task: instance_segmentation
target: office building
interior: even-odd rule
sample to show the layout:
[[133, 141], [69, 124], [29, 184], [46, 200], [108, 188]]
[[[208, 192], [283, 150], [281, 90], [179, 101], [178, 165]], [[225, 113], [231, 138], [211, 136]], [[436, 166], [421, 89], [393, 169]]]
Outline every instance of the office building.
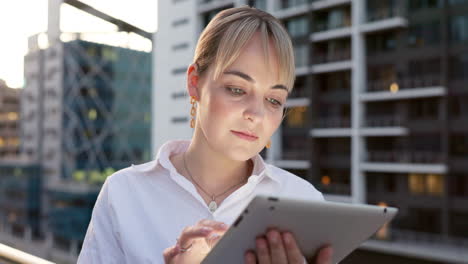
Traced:
[[20, 111], [20, 103], [21, 89], [16, 89], [8, 87], [5, 81], [0, 80], [0, 160], [13, 159], [19, 158], [20, 142], [20, 129], [19, 125]]

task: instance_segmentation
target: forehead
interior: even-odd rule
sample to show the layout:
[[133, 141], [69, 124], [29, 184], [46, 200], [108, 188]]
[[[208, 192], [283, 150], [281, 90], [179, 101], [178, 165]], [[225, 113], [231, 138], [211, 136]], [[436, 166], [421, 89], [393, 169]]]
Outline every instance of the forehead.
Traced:
[[268, 39], [268, 49], [264, 45], [266, 44], [259, 33], [255, 33], [240, 51], [238, 56], [231, 65], [225, 67], [225, 65], [219, 65], [224, 69], [222, 72], [233, 70], [244, 72], [254, 79], [260, 79], [257, 81], [266, 82], [272, 85], [281, 84], [285, 85], [285, 80], [280, 80], [280, 71], [277, 53], [276, 51], [274, 42], [270, 39]]

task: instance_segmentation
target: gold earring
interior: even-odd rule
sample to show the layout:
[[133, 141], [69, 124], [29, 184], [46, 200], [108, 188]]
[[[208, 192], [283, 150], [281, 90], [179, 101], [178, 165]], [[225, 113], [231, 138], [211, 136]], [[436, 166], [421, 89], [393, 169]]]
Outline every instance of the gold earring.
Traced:
[[271, 146], [271, 138], [266, 145], [266, 147], [268, 150]]
[[193, 96], [191, 96], [191, 98], [190, 102], [192, 105], [190, 113], [191, 116], [190, 125], [191, 128], [194, 128], [195, 124], [195, 120], [196, 108], [195, 106], [196, 102], [196, 98]]

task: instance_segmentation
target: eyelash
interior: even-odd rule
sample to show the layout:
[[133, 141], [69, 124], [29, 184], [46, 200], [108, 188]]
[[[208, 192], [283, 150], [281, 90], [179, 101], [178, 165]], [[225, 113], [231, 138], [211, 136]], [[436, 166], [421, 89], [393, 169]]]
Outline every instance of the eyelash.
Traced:
[[[245, 94], [245, 90], [244, 92], [242, 89], [235, 87], [230, 86], [226, 86], [226, 89], [234, 95], [239, 96], [243, 94]], [[234, 92], [236, 91], [241, 91], [239, 92]]]
[[[226, 88], [229, 92], [235, 96], [240, 96], [244, 94], [246, 92], [239, 88], [230, 86], [226, 86]], [[272, 104], [272, 105], [276, 107], [280, 107], [282, 106], [281, 102], [275, 99], [271, 98], [267, 98], [266, 100]]]

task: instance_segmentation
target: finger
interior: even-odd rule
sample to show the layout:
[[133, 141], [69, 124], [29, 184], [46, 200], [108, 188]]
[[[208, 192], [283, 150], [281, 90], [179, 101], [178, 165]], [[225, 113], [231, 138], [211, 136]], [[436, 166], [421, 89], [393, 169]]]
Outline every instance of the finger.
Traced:
[[276, 230], [274, 229], [267, 232], [268, 243], [268, 247], [270, 251], [271, 261], [273, 264], [282, 263], [287, 263], [287, 258], [285, 248], [284, 248], [280, 233]]
[[256, 239], [256, 258], [258, 259], [258, 263], [263, 264], [269, 264], [271, 263], [270, 254], [267, 241], [265, 238], [261, 237]]
[[201, 219], [197, 224], [197, 226], [204, 226], [212, 228], [215, 230], [223, 231], [228, 229], [229, 226], [226, 224], [222, 222], [206, 219]]
[[166, 264], [167, 264], [171, 263], [174, 257], [179, 253], [179, 249], [181, 249], [177, 246], [172, 246], [172, 247], [165, 249], [163, 253], [164, 259]]
[[192, 227], [187, 227], [182, 231], [181, 235], [178, 240], [178, 244], [182, 246], [183, 247], [188, 247], [193, 239], [198, 238], [203, 238], [209, 235], [213, 230], [212, 228], [201, 226], [190, 226]]
[[255, 264], [257, 263], [257, 259], [256, 258], [255, 253], [251, 252], [253, 251], [248, 251], [245, 255], [245, 263], [248, 264]]
[[325, 246], [320, 249], [318, 254], [316, 263], [319, 264], [331, 264], [332, 262], [333, 249], [329, 246]]
[[282, 236], [286, 251], [288, 262], [289, 263], [296, 264], [303, 264], [304, 262], [304, 257], [296, 242], [295, 238], [292, 233], [288, 232], [284, 232]]
[[207, 244], [212, 248], [218, 243], [222, 236], [221, 234], [214, 232], [209, 235], [209, 236], [205, 238]]

